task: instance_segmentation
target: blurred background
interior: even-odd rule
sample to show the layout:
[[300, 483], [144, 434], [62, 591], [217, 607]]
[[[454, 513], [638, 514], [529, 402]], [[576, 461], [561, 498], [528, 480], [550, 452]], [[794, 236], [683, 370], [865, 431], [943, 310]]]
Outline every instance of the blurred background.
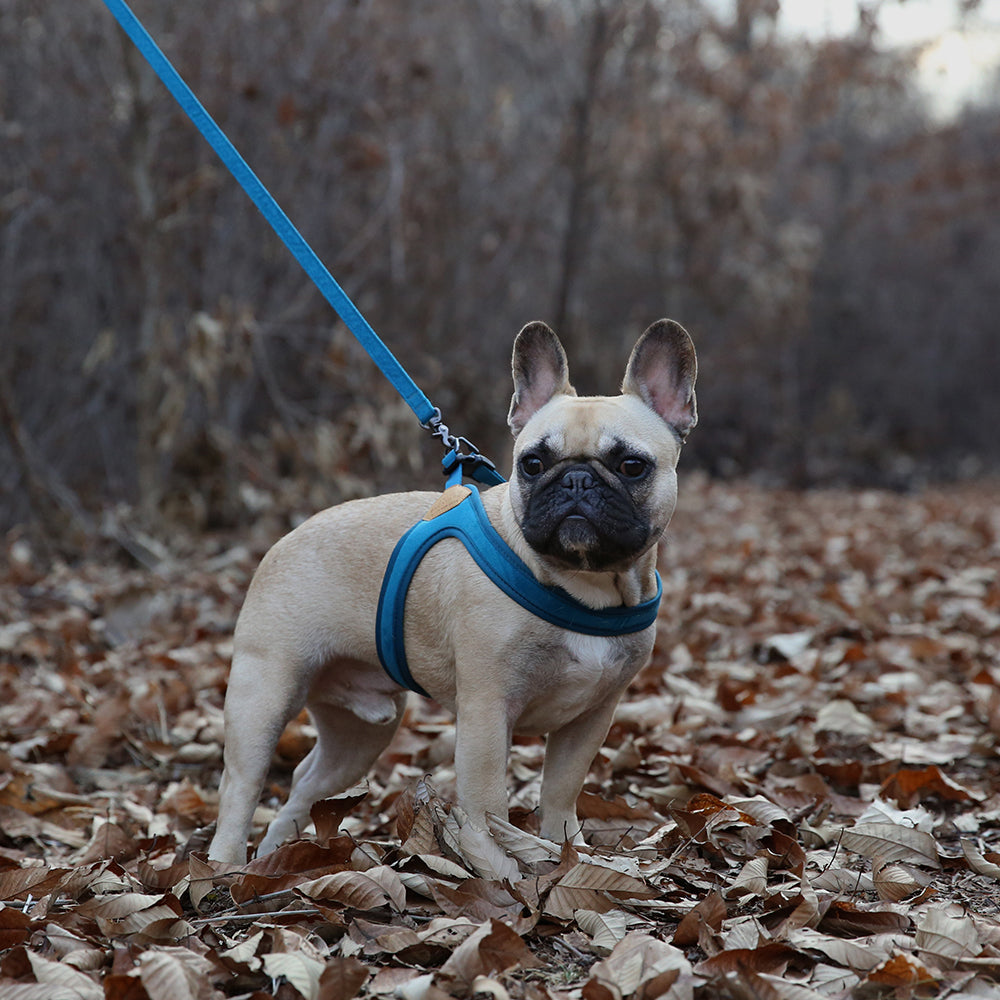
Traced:
[[[133, 1], [136, 13], [349, 294], [457, 431], [506, 464], [510, 341], [527, 320], [544, 319], [562, 336], [578, 390], [615, 391], [630, 347], [647, 323], [667, 315], [687, 326], [699, 349], [701, 422], [682, 460], [686, 468], [789, 485], [865, 484], [898, 488], [995, 473], [1000, 457], [1000, 75], [1000, 2], [993, 0], [418, 0]], [[197, 531], [238, 526], [268, 513], [286, 519], [376, 489], [439, 488], [439, 451], [360, 350], [98, 1], [0, 0], [0, 531], [23, 523], [66, 541], [100, 530], [109, 518]]]

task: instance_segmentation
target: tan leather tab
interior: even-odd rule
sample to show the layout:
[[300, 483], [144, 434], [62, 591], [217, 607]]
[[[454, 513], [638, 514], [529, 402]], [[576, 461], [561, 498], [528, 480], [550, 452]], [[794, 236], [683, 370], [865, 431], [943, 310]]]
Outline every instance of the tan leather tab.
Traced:
[[424, 520], [429, 521], [454, 508], [460, 503], [471, 493], [471, 489], [463, 485], [455, 485], [445, 490], [437, 499], [425, 515]]

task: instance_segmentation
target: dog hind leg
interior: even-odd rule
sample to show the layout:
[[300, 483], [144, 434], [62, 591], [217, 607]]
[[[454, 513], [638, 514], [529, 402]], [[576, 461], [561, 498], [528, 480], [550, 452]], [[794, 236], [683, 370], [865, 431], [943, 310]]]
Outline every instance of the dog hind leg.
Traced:
[[254, 812], [271, 763], [272, 755], [285, 726], [300, 711], [307, 693], [292, 685], [281, 685], [280, 679], [296, 676], [294, 670], [278, 668], [274, 663], [255, 654], [244, 653], [234, 656], [225, 703], [225, 730], [224, 771], [220, 785], [219, 823], [209, 850], [209, 858], [240, 866], [246, 863], [246, 847]]
[[261, 855], [271, 852], [287, 839], [300, 833], [310, 821], [310, 809], [315, 802], [343, 791], [362, 779], [391, 740], [397, 729], [406, 705], [405, 691], [394, 699], [395, 714], [384, 721], [364, 721], [348, 708], [328, 703], [309, 704], [309, 712], [318, 732], [317, 742], [295, 770], [288, 800], [270, 825], [257, 853]]

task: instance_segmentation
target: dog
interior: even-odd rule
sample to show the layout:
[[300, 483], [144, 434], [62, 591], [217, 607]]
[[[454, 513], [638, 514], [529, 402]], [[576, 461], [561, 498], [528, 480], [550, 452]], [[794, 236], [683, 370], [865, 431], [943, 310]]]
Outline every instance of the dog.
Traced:
[[[392, 739], [404, 712], [408, 693], [383, 670], [376, 648], [376, 620], [382, 576], [397, 541], [443, 494], [408, 492], [347, 502], [312, 516], [269, 549], [253, 578], [235, 628], [233, 660], [225, 703], [225, 747], [218, 822], [208, 857], [228, 865], [245, 865], [252, 817], [277, 743], [285, 725], [306, 707], [319, 737], [295, 770], [288, 800], [269, 826], [257, 852], [265, 855], [307, 826], [312, 804], [360, 781]], [[676, 468], [682, 444], [697, 421], [695, 349], [687, 332], [675, 322], [661, 319], [645, 331], [631, 352], [619, 396], [578, 396], [570, 383], [566, 355], [556, 335], [543, 322], [528, 323], [514, 341], [512, 367], [514, 391], [507, 421], [515, 438], [510, 481], [482, 491], [481, 502], [492, 526], [542, 585], [560, 588], [589, 608], [632, 607], [656, 594], [657, 545], [674, 511], [677, 494]], [[405, 654], [416, 682], [456, 716], [456, 799], [473, 825], [485, 830], [488, 814], [508, 817], [507, 759], [513, 731], [547, 735], [540, 796], [540, 834], [556, 842], [581, 838], [575, 803], [627, 684], [651, 657], [656, 624], [626, 635], [593, 636], [556, 627], [519, 605], [488, 579], [459, 540], [447, 537], [427, 551], [413, 577], [405, 607]]]

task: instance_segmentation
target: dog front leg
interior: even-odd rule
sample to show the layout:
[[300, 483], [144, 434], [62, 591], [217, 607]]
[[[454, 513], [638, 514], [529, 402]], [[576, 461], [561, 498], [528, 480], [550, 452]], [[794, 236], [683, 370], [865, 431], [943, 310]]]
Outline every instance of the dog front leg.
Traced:
[[511, 728], [502, 699], [488, 696], [478, 691], [473, 697], [464, 701], [460, 697], [457, 706], [455, 764], [458, 803], [475, 826], [486, 829], [486, 814], [491, 813], [503, 819], [508, 816], [508, 797], [506, 785], [506, 770], [511, 737]]
[[567, 840], [583, 843], [582, 828], [576, 816], [576, 803], [591, 765], [606, 738], [620, 694], [613, 694], [607, 700], [561, 728], [548, 734], [540, 795], [541, 837], [560, 843]]

